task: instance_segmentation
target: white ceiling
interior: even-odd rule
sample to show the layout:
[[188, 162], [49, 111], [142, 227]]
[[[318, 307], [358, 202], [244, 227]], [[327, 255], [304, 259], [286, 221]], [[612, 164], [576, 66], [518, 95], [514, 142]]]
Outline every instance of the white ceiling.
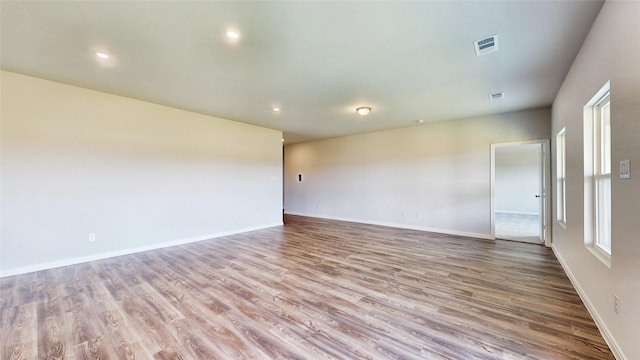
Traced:
[[[601, 6], [601, 1], [553, 1], [338, 2], [334, 1], [304, 2], [230, 2], [56, 1], [1, 1], [1, 64], [3, 69], [284, 131], [287, 143], [407, 126], [419, 126], [417, 119], [427, 122], [498, 113], [550, 105]], [[499, 34], [500, 51], [479, 57], [475, 56], [473, 41], [494, 34]], [[363, 105], [373, 107], [372, 113], [365, 117], [357, 116], [355, 108]], [[235, 43], [224, 36], [227, 29], [236, 29], [242, 36]], [[490, 102], [488, 94], [504, 91], [504, 99]], [[108, 61], [98, 59], [94, 52], [99, 50], [112, 54]], [[274, 105], [282, 108], [280, 112], [271, 111]]]

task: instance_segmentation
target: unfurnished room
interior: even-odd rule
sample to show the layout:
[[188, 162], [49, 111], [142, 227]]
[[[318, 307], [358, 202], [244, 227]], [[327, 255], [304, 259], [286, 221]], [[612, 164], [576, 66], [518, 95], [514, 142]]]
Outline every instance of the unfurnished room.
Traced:
[[640, 360], [640, 1], [605, 0], [426, 1], [0, 1], [0, 359], [439, 359]]

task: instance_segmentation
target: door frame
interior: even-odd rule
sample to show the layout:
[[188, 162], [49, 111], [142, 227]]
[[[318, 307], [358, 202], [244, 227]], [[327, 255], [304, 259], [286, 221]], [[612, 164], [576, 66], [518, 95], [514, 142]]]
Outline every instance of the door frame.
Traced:
[[545, 246], [550, 247], [552, 242], [550, 227], [550, 218], [551, 213], [550, 208], [551, 203], [550, 198], [550, 158], [549, 153], [550, 143], [550, 139], [541, 139], [537, 140], [523, 141], [500, 143], [491, 143], [491, 202], [490, 216], [491, 232], [491, 238], [495, 240], [495, 156], [496, 148], [507, 146], [535, 144], [541, 144], [542, 151], [541, 174], [540, 184], [541, 184], [540, 194], [541, 198], [541, 236]]

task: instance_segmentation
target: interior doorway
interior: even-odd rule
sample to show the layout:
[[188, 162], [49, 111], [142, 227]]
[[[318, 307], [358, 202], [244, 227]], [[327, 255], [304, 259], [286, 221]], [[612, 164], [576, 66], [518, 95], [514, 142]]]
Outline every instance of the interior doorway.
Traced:
[[546, 156], [547, 140], [499, 144], [492, 144], [492, 234], [494, 238], [540, 244], [547, 244], [547, 203], [546, 194], [547, 182], [546, 178], [547, 161]]

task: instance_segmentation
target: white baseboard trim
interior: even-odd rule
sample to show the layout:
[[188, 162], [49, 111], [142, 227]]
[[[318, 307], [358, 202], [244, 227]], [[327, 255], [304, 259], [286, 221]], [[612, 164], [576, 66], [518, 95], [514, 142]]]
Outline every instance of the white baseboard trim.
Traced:
[[578, 294], [595, 323], [608, 346], [617, 360], [624, 360], [628, 359], [624, 355], [621, 349], [613, 337], [596, 309], [590, 301], [587, 295], [580, 285], [567, 264], [554, 245], [552, 245], [552, 249], [555, 255]]
[[460, 236], [493, 240], [494, 238], [489, 234], [476, 233], [466, 232], [444, 229], [426, 227], [395, 223], [375, 221], [342, 217], [302, 213], [285, 211], [285, 214], [326, 219], [333, 220], [359, 223], [406, 229], [437, 233]]
[[22, 267], [12, 268], [1, 271], [0, 278], [56, 268], [61, 267], [105, 259], [120, 256], [158, 249], [201, 241], [208, 240], [241, 233], [264, 229], [273, 227], [282, 226], [282, 222], [267, 224], [258, 226], [239, 229], [212, 234], [182, 239], [139, 247], [98, 254], [38, 264]]

